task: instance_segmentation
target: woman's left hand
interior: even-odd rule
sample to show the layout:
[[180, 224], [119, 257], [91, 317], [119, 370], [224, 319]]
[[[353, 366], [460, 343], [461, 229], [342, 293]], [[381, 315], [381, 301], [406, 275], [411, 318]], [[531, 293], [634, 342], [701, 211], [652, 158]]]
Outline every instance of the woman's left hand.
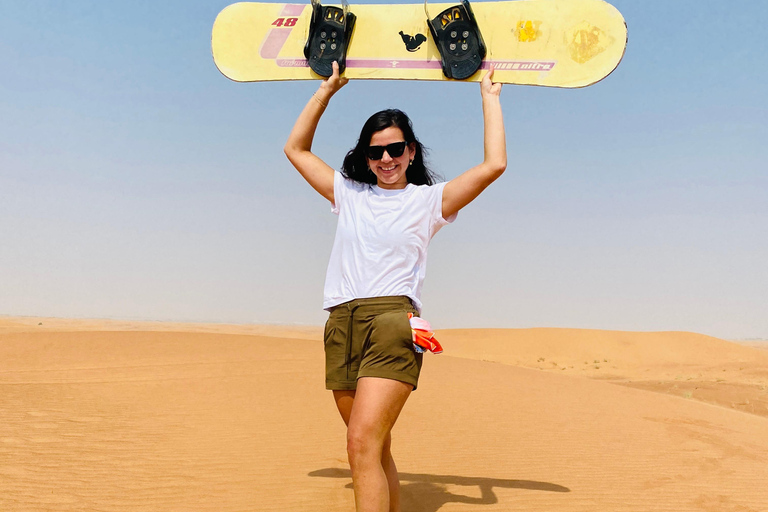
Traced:
[[486, 72], [482, 79], [480, 84], [481, 88], [481, 94], [483, 98], [491, 96], [500, 96], [502, 84], [493, 82], [492, 80], [495, 69], [493, 65], [491, 65], [489, 71]]

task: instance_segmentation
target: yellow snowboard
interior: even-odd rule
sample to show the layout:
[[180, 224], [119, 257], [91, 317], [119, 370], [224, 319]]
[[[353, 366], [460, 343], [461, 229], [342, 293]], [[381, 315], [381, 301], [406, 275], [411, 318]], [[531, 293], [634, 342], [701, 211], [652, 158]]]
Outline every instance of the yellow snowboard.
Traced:
[[[509, 1], [472, 1], [471, 6], [487, 50], [481, 69], [488, 69], [492, 63], [496, 70], [493, 80], [504, 83], [561, 87], [584, 87], [603, 79], [617, 67], [623, 56], [627, 39], [626, 25], [622, 16], [613, 6], [601, 0], [513, 0]], [[308, 67], [304, 53], [312, 12], [311, 4], [254, 3], [244, 2], [225, 7], [215, 21], [212, 33], [212, 53], [217, 67], [227, 77], [237, 82], [322, 79]], [[357, 17], [347, 52], [345, 77], [355, 79], [449, 80], [442, 73], [440, 54], [430, 34], [424, 4], [350, 5], [350, 11]], [[430, 4], [426, 6], [433, 17], [455, 4]], [[476, 72], [467, 81], [479, 81], [484, 73]]]

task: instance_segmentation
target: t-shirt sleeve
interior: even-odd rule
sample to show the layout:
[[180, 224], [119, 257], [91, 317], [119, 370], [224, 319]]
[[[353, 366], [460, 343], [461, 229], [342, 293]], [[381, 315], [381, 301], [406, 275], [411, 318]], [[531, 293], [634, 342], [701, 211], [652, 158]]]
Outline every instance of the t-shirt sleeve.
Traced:
[[343, 204], [346, 196], [346, 192], [345, 181], [346, 181], [339, 171], [334, 171], [334, 201], [331, 206], [331, 212], [338, 215], [340, 210], [339, 205]]
[[425, 187], [427, 196], [426, 196], [430, 212], [430, 238], [436, 234], [442, 227], [450, 223], [454, 222], [457, 217], [458, 213], [453, 214], [447, 219], [442, 216], [442, 202], [443, 190], [447, 182], [443, 182], [431, 186]]
[[368, 188], [368, 185], [356, 182], [346, 178], [338, 171], [334, 171], [334, 201], [331, 206], [332, 213], [339, 215], [340, 211], [353, 201], [354, 203], [354, 196], [363, 192]]

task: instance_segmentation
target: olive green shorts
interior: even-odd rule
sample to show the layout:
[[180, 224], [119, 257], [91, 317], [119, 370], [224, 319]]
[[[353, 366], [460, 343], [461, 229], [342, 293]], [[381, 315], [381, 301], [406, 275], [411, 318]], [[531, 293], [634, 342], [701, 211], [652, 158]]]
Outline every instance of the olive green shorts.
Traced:
[[419, 314], [407, 296], [390, 296], [354, 300], [333, 307], [325, 327], [324, 340], [326, 359], [326, 390], [355, 390], [359, 377], [378, 377], [399, 380], [416, 388], [424, 354], [414, 351], [412, 333], [407, 313]]

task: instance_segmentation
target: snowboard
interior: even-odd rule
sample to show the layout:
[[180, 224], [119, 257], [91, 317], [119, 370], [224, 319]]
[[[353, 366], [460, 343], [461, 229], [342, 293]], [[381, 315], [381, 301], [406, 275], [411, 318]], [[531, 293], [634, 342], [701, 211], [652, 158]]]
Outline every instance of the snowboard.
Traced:
[[[588, 86], [604, 78], [616, 68], [623, 57], [627, 41], [627, 31], [624, 19], [616, 8], [601, 0], [507, 0], [507, 1], [471, 1], [471, 10], [485, 48], [484, 56], [477, 72], [462, 81], [479, 81], [491, 64], [495, 67], [494, 81], [512, 84], [573, 88]], [[226, 7], [217, 15], [212, 32], [212, 51], [215, 64], [228, 79], [241, 82], [323, 79], [310, 69], [306, 52], [314, 5], [252, 2], [241, 2]], [[452, 80], [444, 73], [441, 55], [430, 28], [430, 19], [437, 20], [461, 5], [447, 3], [426, 4], [352, 4], [347, 8], [356, 18], [348, 38], [343, 76], [352, 79]]]

